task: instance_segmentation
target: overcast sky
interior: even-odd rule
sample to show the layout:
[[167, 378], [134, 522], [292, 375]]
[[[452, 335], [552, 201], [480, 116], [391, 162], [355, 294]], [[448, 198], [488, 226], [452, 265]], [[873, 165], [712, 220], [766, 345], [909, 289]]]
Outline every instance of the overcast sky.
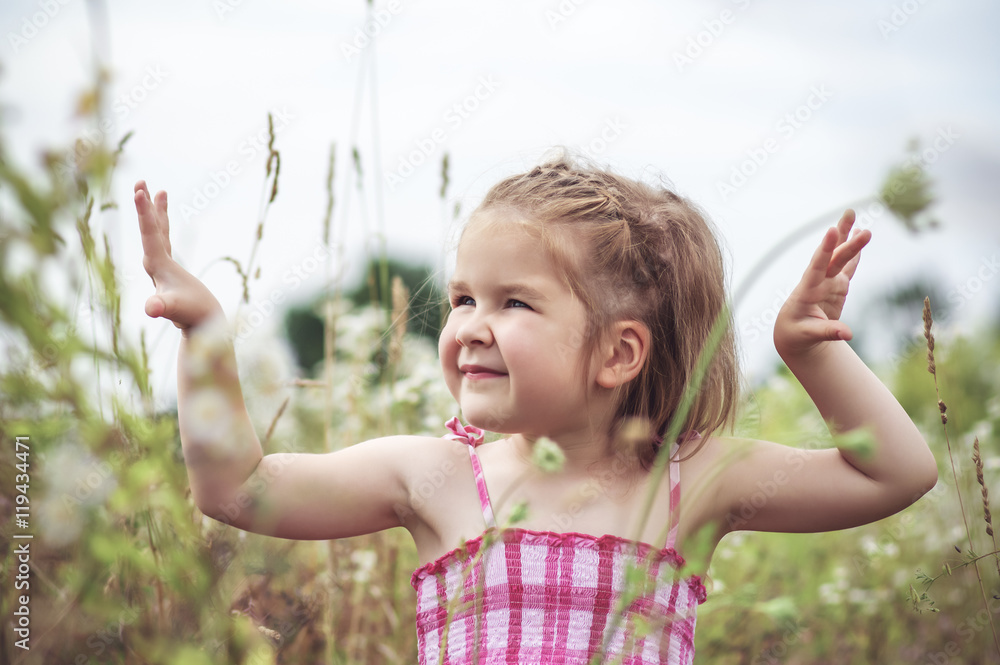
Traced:
[[[969, 327], [998, 310], [1000, 134], [1000, 8], [988, 0], [800, 2], [603, 0], [459, 2], [455, 0], [376, 0], [374, 18], [363, 2], [228, 0], [162, 3], [107, 2], [106, 21], [90, 19], [84, 0], [6, 0], [0, 7], [0, 96], [6, 108], [9, 149], [24, 163], [36, 164], [41, 148], [63, 145], [82, 133], [114, 143], [133, 130], [109, 196], [121, 205], [93, 222], [113, 240], [116, 263], [128, 289], [121, 310], [126, 334], [157, 340], [153, 358], [161, 399], [172, 400], [177, 331], [168, 323], [146, 319], [142, 306], [153, 288], [144, 272], [131, 191], [139, 177], [170, 194], [174, 255], [209, 286], [232, 315], [241, 291], [232, 265], [213, 261], [226, 254], [245, 261], [250, 254], [263, 188], [267, 112], [273, 111], [281, 160], [280, 194], [268, 214], [257, 262], [264, 269], [250, 295], [261, 300], [277, 289], [289, 300], [305, 300], [323, 275], [301, 284], [287, 276], [325, 254], [320, 246], [328, 150], [336, 143], [337, 172], [334, 235], [346, 239], [347, 273], [364, 262], [365, 242], [383, 219], [390, 253], [446, 266], [445, 243], [491, 183], [506, 174], [529, 167], [552, 145], [581, 149], [629, 176], [663, 177], [705, 209], [720, 231], [731, 257], [734, 284], [780, 237], [810, 220], [874, 193], [892, 164], [901, 160], [912, 137], [922, 141], [938, 200], [939, 229], [914, 236], [887, 216], [869, 218], [875, 235], [855, 279], [844, 319], [861, 329], [874, 297], [922, 277], [936, 283], [956, 311], [952, 321]], [[769, 268], [737, 311], [748, 368], [757, 373], [775, 362], [767, 319], [797, 280], [822, 232], [818, 230]], [[95, 52], [109, 64], [111, 79], [103, 133], [73, 118], [76, 99], [93, 78]], [[451, 180], [445, 204], [439, 198], [441, 156], [450, 153]], [[363, 188], [348, 178], [352, 144], [361, 151]], [[450, 217], [456, 201], [463, 207], [458, 223]]]

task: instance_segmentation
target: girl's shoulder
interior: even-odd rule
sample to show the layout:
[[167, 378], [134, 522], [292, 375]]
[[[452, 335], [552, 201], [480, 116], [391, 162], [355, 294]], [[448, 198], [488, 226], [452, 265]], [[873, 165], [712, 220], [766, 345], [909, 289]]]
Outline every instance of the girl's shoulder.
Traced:
[[362, 445], [375, 445], [384, 448], [389, 455], [398, 455], [398, 461], [411, 471], [420, 471], [429, 468], [445, 468], [469, 458], [469, 446], [466, 442], [427, 434], [425, 435], [392, 435], [364, 442]]
[[693, 532], [707, 524], [719, 522], [729, 510], [731, 501], [725, 485], [730, 481], [728, 470], [746, 448], [745, 440], [734, 437], [711, 434], [700, 438], [683, 442], [674, 456], [679, 461], [682, 504], [688, 525]]

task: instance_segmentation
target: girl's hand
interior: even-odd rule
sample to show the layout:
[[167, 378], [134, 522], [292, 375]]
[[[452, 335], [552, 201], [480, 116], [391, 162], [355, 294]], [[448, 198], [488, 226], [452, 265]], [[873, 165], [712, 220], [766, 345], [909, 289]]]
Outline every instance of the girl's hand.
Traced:
[[850, 340], [853, 336], [850, 328], [839, 320], [846, 298], [850, 281], [859, 263], [861, 249], [871, 240], [871, 231], [865, 230], [850, 232], [855, 220], [854, 212], [847, 209], [835, 228], [828, 229], [801, 280], [783, 305], [776, 320], [773, 334], [776, 350], [783, 359], [809, 354], [825, 342], [837, 340]]
[[216, 316], [224, 316], [222, 307], [205, 285], [174, 261], [171, 254], [166, 191], [160, 191], [156, 196], [155, 203], [151, 200], [145, 181], [141, 180], [136, 183], [134, 200], [137, 211], [144, 253], [143, 266], [155, 285], [155, 294], [144, 303], [147, 316], [167, 318], [183, 331], [203, 323]]

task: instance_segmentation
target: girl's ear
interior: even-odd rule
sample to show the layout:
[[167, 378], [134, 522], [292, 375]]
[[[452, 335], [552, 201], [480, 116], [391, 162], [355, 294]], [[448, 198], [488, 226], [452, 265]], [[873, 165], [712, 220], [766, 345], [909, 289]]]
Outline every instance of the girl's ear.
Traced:
[[596, 379], [597, 383], [602, 387], [611, 389], [624, 384], [636, 377], [642, 369], [649, 352], [651, 335], [646, 325], [637, 320], [619, 321], [609, 333], [605, 342], [600, 346], [599, 369]]

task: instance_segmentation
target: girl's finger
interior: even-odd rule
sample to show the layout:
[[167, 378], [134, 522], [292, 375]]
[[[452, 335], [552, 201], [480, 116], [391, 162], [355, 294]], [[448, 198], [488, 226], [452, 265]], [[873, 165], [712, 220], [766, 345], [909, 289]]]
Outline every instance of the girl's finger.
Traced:
[[863, 248], [870, 240], [872, 236], [870, 230], [856, 230], [849, 241], [839, 246], [835, 252], [830, 262], [826, 272], [826, 277], [831, 277], [835, 276], [845, 269], [845, 267], [853, 262], [853, 268], [847, 277], [853, 276], [853, 269], [855, 269], [860, 258], [860, 253]]
[[167, 192], [162, 190], [156, 194], [154, 200], [156, 210], [158, 214], [159, 227], [161, 231], [161, 241], [167, 254], [172, 255], [169, 232], [169, 221], [167, 213]]
[[[853, 278], [859, 264], [861, 256], [860, 249], [856, 255], [845, 264], [844, 271], [848, 278], [849, 279]], [[862, 246], [866, 245], [871, 238], [871, 233], [869, 232]], [[860, 235], [865, 232], [859, 232]]]
[[166, 305], [161, 297], [154, 295], [147, 299], [144, 309], [148, 317], [157, 318], [163, 316], [166, 310]]
[[849, 340], [853, 338], [853, 334], [849, 326], [838, 320], [823, 320], [816, 319], [802, 323], [802, 334], [812, 342], [844, 340]]
[[838, 239], [839, 233], [837, 229], [830, 227], [826, 232], [819, 246], [815, 252], [805, 273], [803, 276], [803, 280], [809, 287], [818, 285], [826, 278], [831, 259], [836, 248], [839, 243]]
[[856, 219], [855, 212], [851, 209], [847, 209], [837, 223], [838, 236], [838, 244], [842, 244], [849, 238], [851, 229]]
[[145, 260], [149, 261], [152, 265], [145, 266], [148, 273], [158, 263], [168, 256], [162, 242], [158, 221], [145, 188], [137, 185], [134, 200], [137, 212]]

